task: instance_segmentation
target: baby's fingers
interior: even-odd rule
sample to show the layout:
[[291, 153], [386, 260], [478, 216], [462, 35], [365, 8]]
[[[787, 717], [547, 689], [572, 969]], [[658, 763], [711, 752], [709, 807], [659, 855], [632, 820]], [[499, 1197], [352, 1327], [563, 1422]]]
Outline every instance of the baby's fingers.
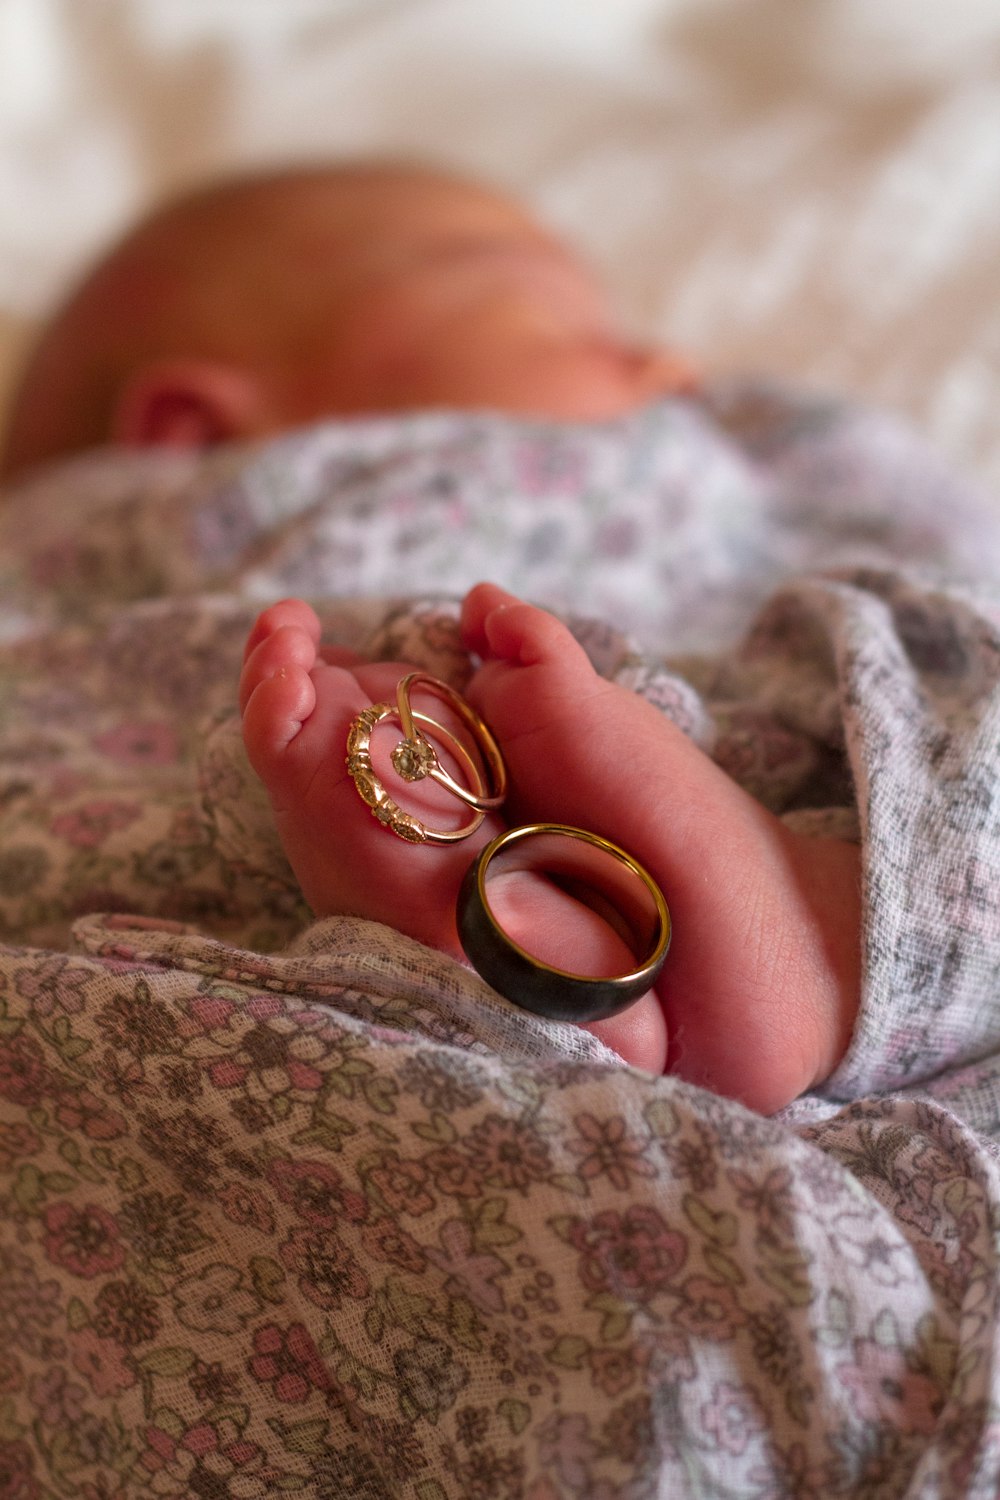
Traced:
[[243, 736], [249, 759], [257, 773], [265, 779], [275, 761], [294, 739], [313, 712], [316, 704], [316, 691], [313, 679], [309, 672], [298, 664], [291, 663], [277, 669], [275, 673], [259, 680], [249, 694], [243, 710]]
[[249, 634], [244, 650], [244, 663], [248, 660], [258, 645], [282, 627], [290, 626], [303, 630], [316, 647], [320, 639], [321, 629], [319, 620], [312, 607], [299, 598], [285, 598], [268, 607], [259, 614]]

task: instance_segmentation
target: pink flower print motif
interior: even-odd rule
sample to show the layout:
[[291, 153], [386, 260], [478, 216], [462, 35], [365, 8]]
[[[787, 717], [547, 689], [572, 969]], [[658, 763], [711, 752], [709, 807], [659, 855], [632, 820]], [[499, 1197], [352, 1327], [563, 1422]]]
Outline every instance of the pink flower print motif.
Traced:
[[60, 1342], [50, 1332], [62, 1313], [61, 1283], [54, 1279], [40, 1281], [35, 1256], [28, 1256], [12, 1248], [6, 1250], [0, 1244], [0, 1328], [3, 1332], [2, 1348], [17, 1346], [34, 1357], [50, 1358]]
[[174, 1286], [173, 1298], [176, 1317], [185, 1328], [201, 1333], [209, 1332], [232, 1336], [238, 1334], [261, 1309], [261, 1303], [255, 1291], [245, 1284], [244, 1274], [236, 1267], [222, 1262], [213, 1262]]
[[161, 1320], [156, 1297], [134, 1279], [106, 1282], [98, 1295], [94, 1308], [93, 1326], [101, 1337], [113, 1339], [123, 1347], [130, 1348], [153, 1341], [160, 1329]]
[[112, 1215], [97, 1205], [89, 1204], [79, 1209], [64, 1200], [46, 1207], [43, 1214], [45, 1229], [45, 1252], [50, 1261], [84, 1279], [89, 1279], [118, 1270], [124, 1260], [124, 1252], [119, 1236], [118, 1226]]
[[704, 1276], [690, 1277], [680, 1290], [682, 1300], [673, 1315], [675, 1324], [697, 1339], [707, 1338], [720, 1342], [730, 1340], [738, 1328], [746, 1322], [746, 1315], [737, 1300], [733, 1289], [729, 1284], [717, 1283]]
[[850, 1394], [855, 1412], [862, 1421], [888, 1426], [905, 1434], [928, 1434], [933, 1431], [943, 1403], [942, 1393], [929, 1377], [910, 1368], [901, 1349], [886, 1347], [869, 1338], [854, 1341], [854, 1363], [839, 1364], [836, 1368], [837, 1378]]
[[473, 1154], [482, 1164], [485, 1181], [507, 1190], [526, 1191], [532, 1182], [544, 1180], [551, 1171], [551, 1156], [547, 1144], [534, 1129], [515, 1120], [491, 1114], [470, 1131], [469, 1144]]
[[425, 1417], [435, 1424], [441, 1414], [453, 1406], [460, 1392], [469, 1382], [468, 1368], [456, 1360], [452, 1349], [445, 1341], [432, 1337], [422, 1336], [416, 1344], [396, 1349], [392, 1356], [397, 1385], [400, 1408], [404, 1416], [412, 1422], [416, 1417]]
[[115, 1397], [135, 1384], [138, 1377], [127, 1361], [127, 1351], [114, 1340], [100, 1337], [94, 1328], [88, 1326], [70, 1334], [68, 1339], [73, 1367], [84, 1376], [95, 1395], [102, 1398]]
[[[42, 1139], [36, 1135], [29, 1125], [23, 1125], [17, 1120], [6, 1126], [0, 1120], [0, 1172], [7, 1172], [20, 1157], [33, 1157], [34, 1152], [42, 1150]], [[4, 1388], [0, 1381], [0, 1391]]]
[[237, 1397], [240, 1387], [239, 1377], [225, 1369], [221, 1362], [215, 1361], [210, 1364], [203, 1360], [197, 1359], [187, 1382], [198, 1401], [205, 1407], [228, 1403]]
[[579, 1137], [569, 1142], [569, 1150], [580, 1158], [578, 1171], [585, 1180], [603, 1176], [619, 1191], [628, 1191], [633, 1177], [649, 1178], [655, 1174], [655, 1166], [644, 1157], [645, 1143], [628, 1135], [624, 1119], [618, 1115], [605, 1120], [599, 1120], [589, 1113], [581, 1113], [574, 1118], [574, 1124], [579, 1132]]
[[426, 1268], [426, 1254], [415, 1239], [399, 1226], [397, 1221], [388, 1215], [383, 1215], [361, 1231], [361, 1242], [366, 1255], [379, 1262], [395, 1265], [415, 1275], [421, 1274]]
[[125, 1132], [126, 1125], [123, 1117], [106, 1106], [103, 1101], [83, 1086], [76, 1091], [66, 1090], [58, 1095], [55, 1105], [56, 1120], [70, 1132], [85, 1135], [88, 1139], [102, 1141], [117, 1139]]
[[105, 1092], [121, 1100], [133, 1100], [140, 1094], [147, 1095], [155, 1091], [146, 1079], [142, 1063], [127, 1054], [107, 1048], [97, 1068], [98, 1076]]
[[209, 1034], [215, 1030], [228, 1028], [231, 1019], [238, 1009], [235, 1003], [231, 1000], [219, 995], [195, 996], [186, 1006], [188, 1024], [184, 1029], [193, 1029]]
[[138, 1462], [150, 1478], [151, 1493], [175, 1495], [215, 1495], [221, 1498], [260, 1493], [268, 1487], [260, 1469], [265, 1460], [264, 1450], [241, 1436], [235, 1422], [225, 1418], [216, 1422], [198, 1422], [176, 1437], [154, 1424], [145, 1429], [146, 1447]]
[[265, 1234], [273, 1233], [275, 1225], [275, 1218], [269, 1201], [265, 1194], [244, 1184], [233, 1182], [220, 1189], [217, 1200], [227, 1219], [239, 1225], [251, 1226]]
[[90, 849], [100, 847], [111, 834], [128, 826], [139, 816], [141, 810], [137, 804], [105, 800], [94, 800], [62, 814], [53, 819], [50, 825], [50, 833], [77, 848]]
[[345, 1185], [340, 1173], [324, 1162], [309, 1159], [297, 1161], [287, 1158], [275, 1158], [268, 1168], [268, 1181], [283, 1202], [291, 1206], [299, 1217], [316, 1229], [332, 1229], [345, 1219], [355, 1223], [364, 1221], [368, 1215], [368, 1203], [364, 1196]]
[[30, 967], [17, 969], [14, 976], [17, 993], [31, 1004], [32, 1012], [38, 1017], [48, 1017], [58, 1012], [69, 1015], [81, 1013], [85, 1004], [85, 991], [91, 977], [60, 957], [38, 958]]
[[635, 1350], [628, 1348], [604, 1348], [592, 1348], [588, 1353], [587, 1360], [593, 1383], [610, 1400], [621, 1394], [635, 1383], [638, 1367]]
[[253, 1354], [248, 1362], [249, 1373], [260, 1384], [269, 1384], [276, 1401], [289, 1404], [301, 1404], [308, 1399], [313, 1390], [329, 1391], [331, 1380], [312, 1338], [303, 1324], [296, 1322], [283, 1329], [274, 1323], [265, 1324], [254, 1333]]
[[371, 1285], [356, 1258], [341, 1238], [334, 1233], [303, 1228], [294, 1230], [280, 1249], [280, 1257], [285, 1266], [298, 1277], [298, 1287], [305, 1297], [326, 1311], [340, 1307], [345, 1297], [361, 1300], [368, 1296]]
[[415, 1218], [433, 1210], [436, 1201], [426, 1188], [428, 1170], [420, 1161], [400, 1158], [397, 1152], [387, 1151], [380, 1154], [379, 1164], [369, 1172], [368, 1181], [385, 1204], [389, 1212], [396, 1214], [406, 1213]]
[[589, 1419], [579, 1412], [551, 1415], [538, 1431], [538, 1454], [540, 1466], [555, 1472], [570, 1494], [583, 1494], [588, 1491], [590, 1478], [598, 1451], [597, 1445], [591, 1436]]
[[723, 1381], [713, 1388], [711, 1400], [703, 1405], [700, 1413], [701, 1425], [714, 1444], [734, 1456], [741, 1456], [753, 1440], [764, 1431], [765, 1423], [755, 1390]]
[[861, 1271], [873, 1285], [892, 1288], [899, 1285], [907, 1274], [912, 1250], [901, 1234], [891, 1227], [887, 1228], [876, 1218], [862, 1212], [852, 1210], [837, 1216], [836, 1225], [838, 1252], [846, 1262]]
[[29, 1388], [29, 1394], [42, 1423], [51, 1426], [58, 1426], [79, 1421], [83, 1414], [82, 1400], [86, 1393], [82, 1386], [71, 1381], [67, 1371], [61, 1366], [53, 1366], [45, 1374], [34, 1377]]
[[446, 1221], [439, 1231], [439, 1238], [442, 1249], [428, 1248], [427, 1257], [446, 1277], [443, 1288], [446, 1295], [464, 1295], [481, 1311], [487, 1314], [502, 1313], [505, 1304], [502, 1290], [495, 1284], [498, 1277], [509, 1274], [508, 1268], [500, 1258], [488, 1251], [476, 1251], [472, 1232], [467, 1223], [457, 1219]]
[[634, 1205], [623, 1213], [609, 1210], [600, 1213], [591, 1221], [577, 1220], [570, 1229], [570, 1241], [580, 1252], [579, 1273], [584, 1286], [591, 1292], [612, 1291], [646, 1300], [669, 1285], [679, 1272], [687, 1256], [687, 1242], [683, 1235], [669, 1228], [655, 1208]]
[[126, 766], [161, 766], [175, 763], [179, 756], [179, 739], [173, 728], [164, 721], [137, 721], [124, 722], [96, 737], [93, 742], [96, 749], [109, 759]]
[[[323, 1084], [323, 1074], [317, 1065], [325, 1057], [322, 1040], [295, 1026], [293, 1017], [280, 1015], [270, 1018], [255, 1017], [255, 1021], [240, 1041], [239, 1050], [210, 1065], [207, 1074], [214, 1087], [222, 1089], [241, 1088], [254, 1101], [260, 1103], [287, 1094], [289, 1090], [316, 1094]], [[254, 1007], [247, 1007], [252, 1016]]]
[[53, 1082], [40, 1047], [33, 1039], [20, 1035], [0, 1041], [0, 1098], [5, 1098], [20, 1107], [29, 1109], [39, 1104]]
[[452, 1146], [444, 1146], [427, 1153], [422, 1160], [432, 1174], [434, 1186], [438, 1192], [458, 1198], [475, 1198], [481, 1195], [483, 1188], [482, 1172], [478, 1163], [471, 1157]]

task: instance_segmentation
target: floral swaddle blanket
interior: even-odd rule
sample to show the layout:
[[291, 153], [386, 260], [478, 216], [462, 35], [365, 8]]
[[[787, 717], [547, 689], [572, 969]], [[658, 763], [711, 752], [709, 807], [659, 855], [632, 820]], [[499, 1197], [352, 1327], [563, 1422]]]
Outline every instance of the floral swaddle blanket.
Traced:
[[[962, 484], [891, 419], [745, 382], [593, 429], [444, 415], [322, 426], [256, 449], [189, 457], [96, 455], [27, 480], [0, 505], [0, 1494], [53, 1497], [310, 1495], [326, 1500], [639, 1500], [661, 1496], [994, 1496], [1000, 1486], [1000, 1152], [1000, 547], [997, 526]], [[781, 817], [861, 838], [865, 867], [864, 996], [854, 1039], [835, 1077], [770, 1120], [686, 1085], [625, 1068], [590, 1035], [518, 1012], [462, 966], [373, 922], [309, 921], [242, 753], [233, 708], [242, 641], [260, 605], [292, 592], [314, 601], [329, 639], [415, 662], [460, 686], [469, 668], [457, 643], [455, 599], [486, 576], [567, 614], [599, 670], [647, 696]]]

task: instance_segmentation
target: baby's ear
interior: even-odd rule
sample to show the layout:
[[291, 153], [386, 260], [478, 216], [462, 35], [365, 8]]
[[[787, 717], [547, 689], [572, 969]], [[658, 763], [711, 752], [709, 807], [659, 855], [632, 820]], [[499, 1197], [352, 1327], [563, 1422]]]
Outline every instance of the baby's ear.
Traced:
[[264, 392], [258, 379], [244, 367], [193, 357], [153, 361], [134, 370], [119, 391], [112, 413], [110, 440], [131, 447], [162, 446], [185, 449], [199, 449], [260, 435], [266, 429]]

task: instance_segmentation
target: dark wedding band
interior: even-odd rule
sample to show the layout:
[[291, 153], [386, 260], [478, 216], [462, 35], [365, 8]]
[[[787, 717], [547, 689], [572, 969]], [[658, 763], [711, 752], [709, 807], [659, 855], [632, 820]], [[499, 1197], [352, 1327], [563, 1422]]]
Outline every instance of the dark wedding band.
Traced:
[[[470, 807], [480, 811], [495, 810], [505, 801], [507, 790], [507, 771], [500, 749], [489, 727], [464, 698], [448, 684], [425, 672], [415, 671], [403, 677], [397, 685], [398, 716], [406, 742], [416, 747], [427, 746], [431, 751], [424, 774], [444, 787], [453, 795]], [[484, 788], [481, 779], [477, 790], [471, 790], [457, 782], [440, 764], [424, 737], [419, 734], [414, 721], [423, 717], [411, 708], [410, 693], [416, 685], [424, 687], [448, 704], [456, 714], [469, 735], [483, 763], [488, 783]], [[446, 737], [455, 745], [455, 737], [450, 734]]]
[[[509, 829], [485, 847], [467, 871], [458, 897], [457, 918], [460, 941], [473, 967], [497, 992], [523, 1008], [550, 1019], [579, 1023], [598, 1020], [623, 1010], [651, 988], [666, 958], [671, 936], [671, 920], [663, 893], [647, 871], [620, 847], [591, 832], [564, 825], [541, 823]], [[558, 969], [535, 958], [506, 934], [489, 905], [488, 880], [498, 872], [529, 868], [542, 873], [600, 915], [632, 949], [638, 964], [627, 973], [607, 978], [595, 978]]]

